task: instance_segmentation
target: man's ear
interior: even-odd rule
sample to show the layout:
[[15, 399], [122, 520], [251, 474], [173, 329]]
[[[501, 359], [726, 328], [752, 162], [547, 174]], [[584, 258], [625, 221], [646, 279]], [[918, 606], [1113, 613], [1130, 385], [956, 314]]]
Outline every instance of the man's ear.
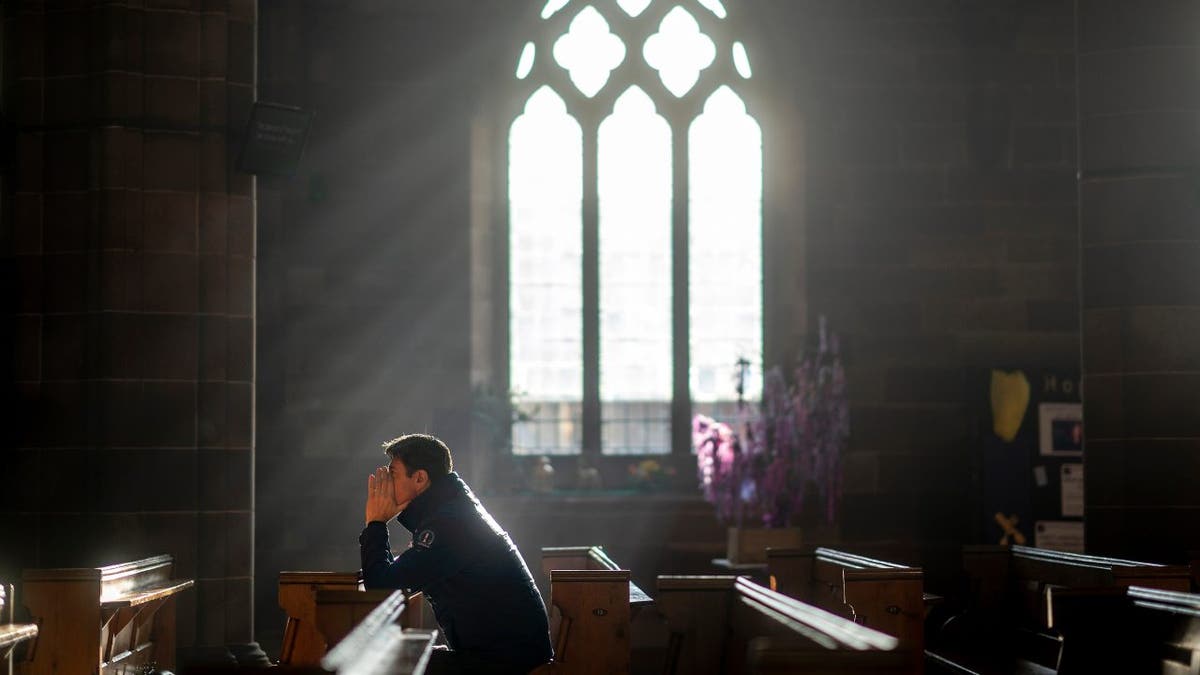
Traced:
[[419, 485], [425, 484], [429, 482], [429, 475], [427, 471], [423, 469], [419, 469], [415, 471], [413, 477], [416, 483]]

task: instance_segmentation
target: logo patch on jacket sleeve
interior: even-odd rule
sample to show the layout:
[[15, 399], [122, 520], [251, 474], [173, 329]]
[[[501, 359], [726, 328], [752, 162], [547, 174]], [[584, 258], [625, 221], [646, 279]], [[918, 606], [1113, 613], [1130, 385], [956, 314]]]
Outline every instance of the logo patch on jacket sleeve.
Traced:
[[415, 541], [416, 545], [426, 548], [430, 548], [434, 540], [435, 536], [434, 532], [428, 529], [424, 529], [418, 534]]

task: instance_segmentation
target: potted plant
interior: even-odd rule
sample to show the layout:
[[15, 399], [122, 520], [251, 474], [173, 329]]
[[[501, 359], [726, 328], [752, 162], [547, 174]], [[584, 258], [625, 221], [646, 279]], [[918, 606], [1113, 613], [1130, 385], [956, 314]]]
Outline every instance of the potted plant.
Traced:
[[833, 526], [841, 492], [841, 457], [849, 435], [849, 412], [845, 375], [841, 363], [836, 337], [828, 336], [822, 318], [817, 347], [802, 356], [788, 378], [778, 366], [765, 373], [762, 399], [756, 409], [742, 403], [735, 426], [700, 415], [693, 418], [693, 437], [700, 483], [706, 499], [716, 506], [718, 519], [729, 526], [729, 560], [733, 563], [764, 562], [767, 546], [798, 546], [801, 528], [823, 530]]

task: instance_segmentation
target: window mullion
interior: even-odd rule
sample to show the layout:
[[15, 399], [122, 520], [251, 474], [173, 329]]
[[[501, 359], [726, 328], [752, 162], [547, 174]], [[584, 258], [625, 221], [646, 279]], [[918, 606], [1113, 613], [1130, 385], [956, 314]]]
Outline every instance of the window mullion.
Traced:
[[689, 217], [689, 138], [687, 121], [678, 115], [672, 115], [672, 311], [673, 391], [671, 407], [671, 452], [678, 454], [690, 452], [691, 408], [689, 378], [690, 359], [689, 340], [689, 247], [688, 221]]
[[599, 361], [600, 356], [599, 301], [599, 222], [598, 177], [598, 131], [600, 115], [594, 114], [581, 115], [580, 121], [583, 131], [582, 206], [583, 210], [582, 255], [583, 259], [582, 282], [582, 347], [583, 361], [582, 454], [597, 457], [601, 454], [601, 419]]

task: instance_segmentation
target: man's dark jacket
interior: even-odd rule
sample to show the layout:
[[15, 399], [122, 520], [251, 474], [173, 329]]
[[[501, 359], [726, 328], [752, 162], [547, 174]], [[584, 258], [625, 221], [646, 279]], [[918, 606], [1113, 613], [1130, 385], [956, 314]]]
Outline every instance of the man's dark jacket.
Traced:
[[386, 524], [371, 521], [359, 536], [363, 580], [366, 588], [397, 588], [422, 592], [432, 607], [450, 649], [526, 669], [551, 661], [552, 652], [544, 603], [528, 569], [517, 548], [458, 475], [453, 472], [431, 483], [396, 519], [413, 534], [410, 547], [399, 556], [391, 555]]

